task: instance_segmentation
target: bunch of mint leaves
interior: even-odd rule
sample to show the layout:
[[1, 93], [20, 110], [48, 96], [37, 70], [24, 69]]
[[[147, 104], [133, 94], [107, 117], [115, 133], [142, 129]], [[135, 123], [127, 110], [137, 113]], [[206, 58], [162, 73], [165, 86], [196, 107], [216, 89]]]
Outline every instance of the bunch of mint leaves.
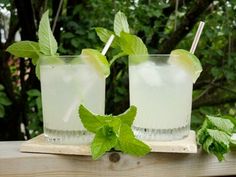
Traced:
[[90, 132], [94, 133], [95, 136], [91, 144], [91, 148], [92, 158], [95, 160], [102, 156], [104, 153], [113, 149], [132, 155], [139, 156], [143, 156], [150, 152], [150, 147], [141, 141], [136, 139], [132, 131], [131, 127], [135, 118], [137, 110], [135, 106], [131, 106], [127, 111], [122, 114], [116, 116], [108, 115], [96, 115], [92, 113], [82, 105], [80, 105], [79, 110], [79, 116], [84, 127]]
[[117, 59], [124, 56], [131, 55], [143, 55], [148, 54], [148, 52], [147, 48], [143, 42], [142, 39], [135, 35], [131, 34], [130, 33], [129, 25], [126, 17], [125, 14], [120, 11], [116, 13], [114, 20], [114, 31], [111, 31], [105, 28], [101, 27], [96, 27], [95, 29], [98, 36], [102, 42], [106, 43], [111, 35], [113, 34], [115, 37], [112, 43], [111, 47], [115, 49], [118, 51], [113, 57], [110, 61], [110, 66]]
[[232, 135], [235, 131], [234, 126], [235, 128], [235, 125], [233, 121], [229, 119], [221, 117], [216, 117], [207, 115], [205, 120], [200, 128], [197, 133], [197, 142], [203, 149], [204, 150], [210, 154], [214, 154], [218, 159], [220, 161], [224, 160], [224, 154], [228, 153], [230, 150], [230, 145], [232, 144], [236, 144], [235, 140], [231, 139]]

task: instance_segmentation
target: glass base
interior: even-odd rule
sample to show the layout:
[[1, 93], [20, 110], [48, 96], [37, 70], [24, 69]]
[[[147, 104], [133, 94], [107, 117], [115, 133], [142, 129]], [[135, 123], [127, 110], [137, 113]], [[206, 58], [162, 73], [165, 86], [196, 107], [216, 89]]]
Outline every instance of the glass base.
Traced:
[[50, 143], [59, 144], [72, 144], [70, 145], [86, 144], [91, 143], [92, 140], [94, 136], [93, 134], [85, 130], [73, 131], [69, 131], [59, 130], [49, 129], [45, 127], [44, 128], [44, 134], [46, 138]]
[[182, 127], [171, 129], [152, 129], [142, 128], [134, 126], [132, 128], [134, 133], [136, 137], [137, 138], [141, 140], [154, 141], [164, 141], [179, 140], [184, 138], [188, 136], [190, 131], [190, 125], [187, 125]]

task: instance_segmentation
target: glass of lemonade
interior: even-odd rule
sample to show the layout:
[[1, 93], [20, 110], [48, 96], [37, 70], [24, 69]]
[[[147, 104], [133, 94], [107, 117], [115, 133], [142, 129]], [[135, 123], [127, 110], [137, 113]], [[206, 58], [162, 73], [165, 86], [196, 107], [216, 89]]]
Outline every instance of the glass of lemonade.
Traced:
[[49, 57], [44, 56], [41, 60], [40, 69], [40, 73], [42, 97], [43, 113], [44, 133], [48, 141], [61, 144], [81, 144], [90, 142], [93, 138], [91, 134], [85, 130], [80, 120], [78, 113], [79, 104], [82, 104], [95, 113], [100, 114], [104, 114], [105, 106], [105, 76], [101, 77], [92, 67], [84, 62], [83, 58], [84, 56], [59, 56], [55, 57], [47, 56]]
[[190, 130], [191, 109], [192, 99], [192, 87], [193, 85], [191, 76], [181, 68], [169, 62], [170, 57], [180, 57], [177, 55], [139, 55], [129, 57], [129, 76], [130, 104], [137, 106], [137, 116], [135, 119], [133, 129], [137, 138], [145, 140], [151, 140], [162, 141], [182, 139], [188, 135]]

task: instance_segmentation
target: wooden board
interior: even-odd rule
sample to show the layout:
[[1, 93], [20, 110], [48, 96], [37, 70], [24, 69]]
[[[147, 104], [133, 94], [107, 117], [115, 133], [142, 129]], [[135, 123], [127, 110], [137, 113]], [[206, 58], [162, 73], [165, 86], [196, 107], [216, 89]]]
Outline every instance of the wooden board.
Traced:
[[[52, 144], [47, 141], [43, 134], [34, 138], [23, 143], [22, 144], [20, 150], [22, 152], [30, 152], [45, 153], [58, 154], [79, 155], [91, 155], [90, 150], [90, 146], [88, 145], [64, 145]], [[182, 153], [197, 153], [197, 149], [195, 133], [194, 131], [190, 131], [190, 132], [189, 136], [181, 140], [160, 142], [148, 141], [144, 142], [146, 143], [152, 148], [152, 152], [161, 152]]]
[[235, 176], [236, 172], [236, 151], [233, 150], [225, 156], [225, 161], [219, 162], [215, 156], [207, 154], [199, 149], [197, 153], [193, 154], [169, 153], [150, 153], [143, 157], [136, 157], [121, 153], [115, 153], [113, 152], [107, 153], [98, 160], [92, 160], [91, 156], [69, 155], [41, 154], [42, 153], [22, 153], [18, 150], [23, 142], [17, 141], [0, 142], [0, 177], [140, 177], [156, 177], [158, 176], [163, 177], [206, 176], [226, 176], [230, 175]]

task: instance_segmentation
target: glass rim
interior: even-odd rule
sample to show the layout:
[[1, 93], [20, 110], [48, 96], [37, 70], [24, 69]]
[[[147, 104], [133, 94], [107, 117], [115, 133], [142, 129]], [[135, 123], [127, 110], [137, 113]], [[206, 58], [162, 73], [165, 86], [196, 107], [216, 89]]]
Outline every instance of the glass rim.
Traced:
[[45, 55], [39, 56], [42, 57], [58, 57], [63, 58], [61, 57], [66, 58], [80, 57], [88, 57], [85, 55], [81, 55], [77, 54], [79, 55], [60, 55], [56, 56], [58, 55], [53, 56]]
[[130, 57], [138, 57], [136, 56], [143, 57], [149, 56], [152, 57], [163, 57], [176, 56], [180, 56], [177, 54], [133, 54], [135, 55], [130, 55]]

